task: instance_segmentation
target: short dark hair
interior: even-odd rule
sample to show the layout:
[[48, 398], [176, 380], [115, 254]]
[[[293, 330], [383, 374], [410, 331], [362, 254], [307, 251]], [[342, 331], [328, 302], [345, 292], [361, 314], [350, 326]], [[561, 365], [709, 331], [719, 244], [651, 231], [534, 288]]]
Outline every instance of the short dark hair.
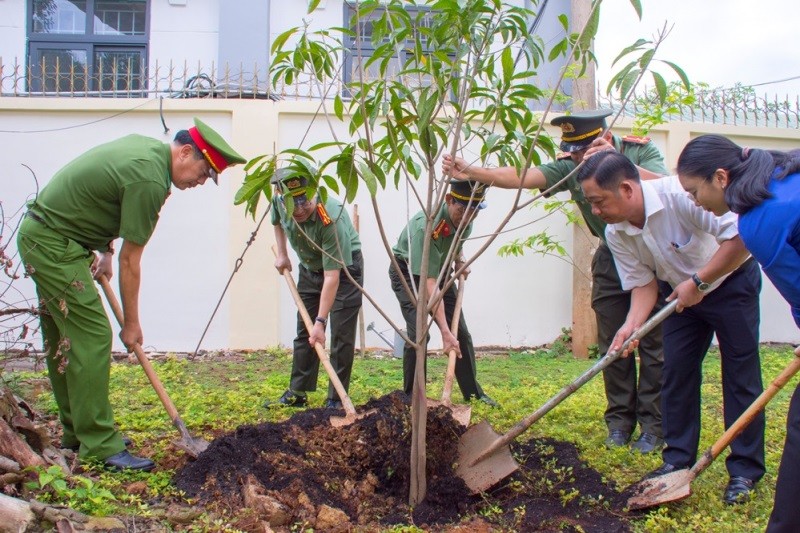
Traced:
[[636, 182], [640, 182], [640, 176], [635, 166], [627, 157], [620, 153], [615, 151], [608, 150], [599, 152], [584, 160], [576, 179], [580, 183], [593, 177], [600, 188], [607, 190], [616, 191], [622, 181], [627, 180], [631, 180]]
[[181, 130], [176, 133], [174, 140], [175, 143], [181, 145], [189, 145], [193, 147], [194, 155], [195, 159], [203, 159], [204, 155], [196, 144], [187, 130]]
[[728, 173], [729, 183], [725, 190], [725, 200], [730, 210], [741, 215], [772, 196], [767, 187], [771, 179], [781, 179], [800, 170], [800, 156], [795, 152], [785, 152], [769, 150], [743, 148], [724, 136], [713, 134], [698, 136], [686, 145], [678, 158], [677, 169], [679, 175], [690, 177], [698, 177], [710, 182], [716, 169], [725, 169]]

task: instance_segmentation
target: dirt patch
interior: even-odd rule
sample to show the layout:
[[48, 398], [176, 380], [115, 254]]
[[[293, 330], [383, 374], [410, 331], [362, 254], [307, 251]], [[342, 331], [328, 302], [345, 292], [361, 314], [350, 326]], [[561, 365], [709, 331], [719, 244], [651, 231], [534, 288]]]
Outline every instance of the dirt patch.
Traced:
[[481, 530], [628, 532], [629, 524], [618, 510], [618, 493], [595, 472], [582, 463], [573, 444], [546, 439], [535, 439], [513, 447], [522, 468], [486, 495], [472, 496], [460, 478], [454, 476], [453, 467], [458, 457], [458, 440], [464, 431], [442, 406], [428, 412], [428, 487], [425, 501], [412, 510], [408, 505], [410, 438], [410, 417], [407, 396], [398, 391], [367, 403], [362, 410], [376, 409], [377, 413], [342, 428], [332, 428], [327, 419], [337, 411], [316, 409], [300, 412], [285, 422], [243, 426], [234, 432], [216, 439], [196, 461], [187, 464], [176, 474], [176, 484], [181, 490], [205, 503], [238, 507], [236, 527], [249, 531], [262, 530], [267, 523], [274, 528], [285, 528], [300, 523], [319, 531], [378, 530], [397, 524], [413, 524], [435, 531], [462, 531], [470, 524]]

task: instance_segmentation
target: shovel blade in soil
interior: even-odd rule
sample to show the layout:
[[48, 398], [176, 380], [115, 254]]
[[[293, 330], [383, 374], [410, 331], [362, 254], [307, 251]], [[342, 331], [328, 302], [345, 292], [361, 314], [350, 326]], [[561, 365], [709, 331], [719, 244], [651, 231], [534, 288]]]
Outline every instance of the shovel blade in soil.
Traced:
[[633, 495], [627, 501], [628, 508], [632, 510], [642, 509], [687, 498], [691, 493], [691, 483], [696, 475], [689, 469], [684, 469], [638, 482], [628, 489], [633, 491]]
[[173, 443], [176, 447], [184, 451], [195, 459], [209, 447], [209, 443], [203, 439], [199, 438], [184, 438]]
[[465, 427], [468, 427], [471, 420], [471, 407], [468, 405], [458, 405], [435, 400], [427, 399], [427, 407], [430, 409], [440, 406], [446, 407], [451, 411], [451, 415], [456, 422]]
[[333, 427], [341, 427], [345, 426], [350, 425], [361, 419], [371, 415], [378, 411], [375, 409], [373, 409], [360, 414], [349, 414], [343, 417], [337, 416], [331, 416], [329, 420]]
[[476, 460], [500, 437], [485, 420], [478, 424], [471, 427], [459, 440], [459, 457], [456, 475], [462, 478], [473, 494], [484, 491], [517, 470], [519, 466], [513, 457], [508, 445], [503, 446], [490, 455], [477, 461]]

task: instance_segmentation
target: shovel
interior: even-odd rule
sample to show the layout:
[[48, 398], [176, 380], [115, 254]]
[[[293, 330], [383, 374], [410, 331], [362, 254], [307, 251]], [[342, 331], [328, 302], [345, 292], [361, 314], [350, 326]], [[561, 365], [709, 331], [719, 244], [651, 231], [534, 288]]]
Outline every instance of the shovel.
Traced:
[[[353, 423], [357, 420], [372, 414], [375, 410], [368, 411], [362, 414], [357, 414], [355, 408], [342, 383], [332, 366], [330, 359], [325, 349], [320, 343], [316, 343], [314, 347], [318, 357], [323, 366], [341, 401], [346, 414], [344, 417], [332, 416], [329, 420], [334, 427], [339, 427], [349, 425]], [[304, 322], [310, 336], [313, 328], [313, 323], [304, 304], [289, 270], [284, 268], [283, 274], [293, 298]], [[273, 246], [273, 254], [276, 250]]]
[[628, 488], [635, 493], [628, 500], [627, 505], [631, 510], [642, 509], [686, 498], [691, 494], [691, 482], [714, 461], [725, 448], [747, 427], [757, 414], [763, 410], [768, 403], [800, 369], [800, 346], [795, 351], [795, 357], [762, 393], [723, 434], [714, 444], [703, 453], [698, 461], [691, 467], [641, 481]]
[[[185, 424], [178, 413], [174, 404], [168, 395], [149, 360], [138, 343], [134, 345], [133, 350], [139, 362], [176, 428], [181, 435], [181, 439], [172, 444], [183, 450], [194, 458], [207, 449], [209, 443], [201, 438], [196, 438], [191, 436]], [[124, 321], [122, 309], [107, 278], [104, 274], [99, 280], [108, 302], [119, 324], [123, 327]]]
[[588, 370], [560, 391], [536, 411], [518, 423], [503, 435], [497, 434], [485, 420], [473, 426], [459, 440], [459, 458], [456, 474], [463, 479], [473, 493], [482, 492], [518, 469], [519, 465], [513, 458], [508, 444], [565, 399], [621, 356], [631, 343], [641, 339], [675, 310], [678, 302], [674, 299], [635, 331], [618, 350], [609, 352]]
[[[444, 380], [442, 395], [440, 401], [428, 400], [428, 407], [434, 407], [442, 405], [451, 410], [451, 416], [462, 426], [468, 426], [471, 418], [471, 407], [468, 405], [454, 405], [451, 400], [457, 354], [454, 349], [449, 352], [448, 363]], [[462, 274], [459, 279], [458, 291], [451, 324], [451, 331], [455, 337], [457, 336], [466, 281]]]

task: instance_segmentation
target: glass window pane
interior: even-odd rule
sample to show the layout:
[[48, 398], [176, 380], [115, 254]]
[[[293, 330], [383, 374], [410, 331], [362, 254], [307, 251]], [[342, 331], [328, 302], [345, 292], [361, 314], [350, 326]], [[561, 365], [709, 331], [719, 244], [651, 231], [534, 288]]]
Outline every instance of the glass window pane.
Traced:
[[39, 62], [35, 70], [41, 73], [42, 83], [42, 90], [48, 92], [81, 92], [87, 90], [87, 63], [88, 55], [85, 50], [45, 49], [40, 49], [39, 56]]
[[87, 0], [33, 0], [33, 32], [38, 33], [77, 34], [86, 34], [86, 14]]
[[97, 1], [95, 6], [94, 33], [100, 35], [145, 35], [146, 9], [146, 0], [108, 0], [106, 1]]
[[95, 73], [99, 83], [101, 91], [114, 91], [125, 92], [141, 90], [145, 86], [142, 79], [143, 65], [142, 54], [137, 51], [101, 51], [95, 52]]

